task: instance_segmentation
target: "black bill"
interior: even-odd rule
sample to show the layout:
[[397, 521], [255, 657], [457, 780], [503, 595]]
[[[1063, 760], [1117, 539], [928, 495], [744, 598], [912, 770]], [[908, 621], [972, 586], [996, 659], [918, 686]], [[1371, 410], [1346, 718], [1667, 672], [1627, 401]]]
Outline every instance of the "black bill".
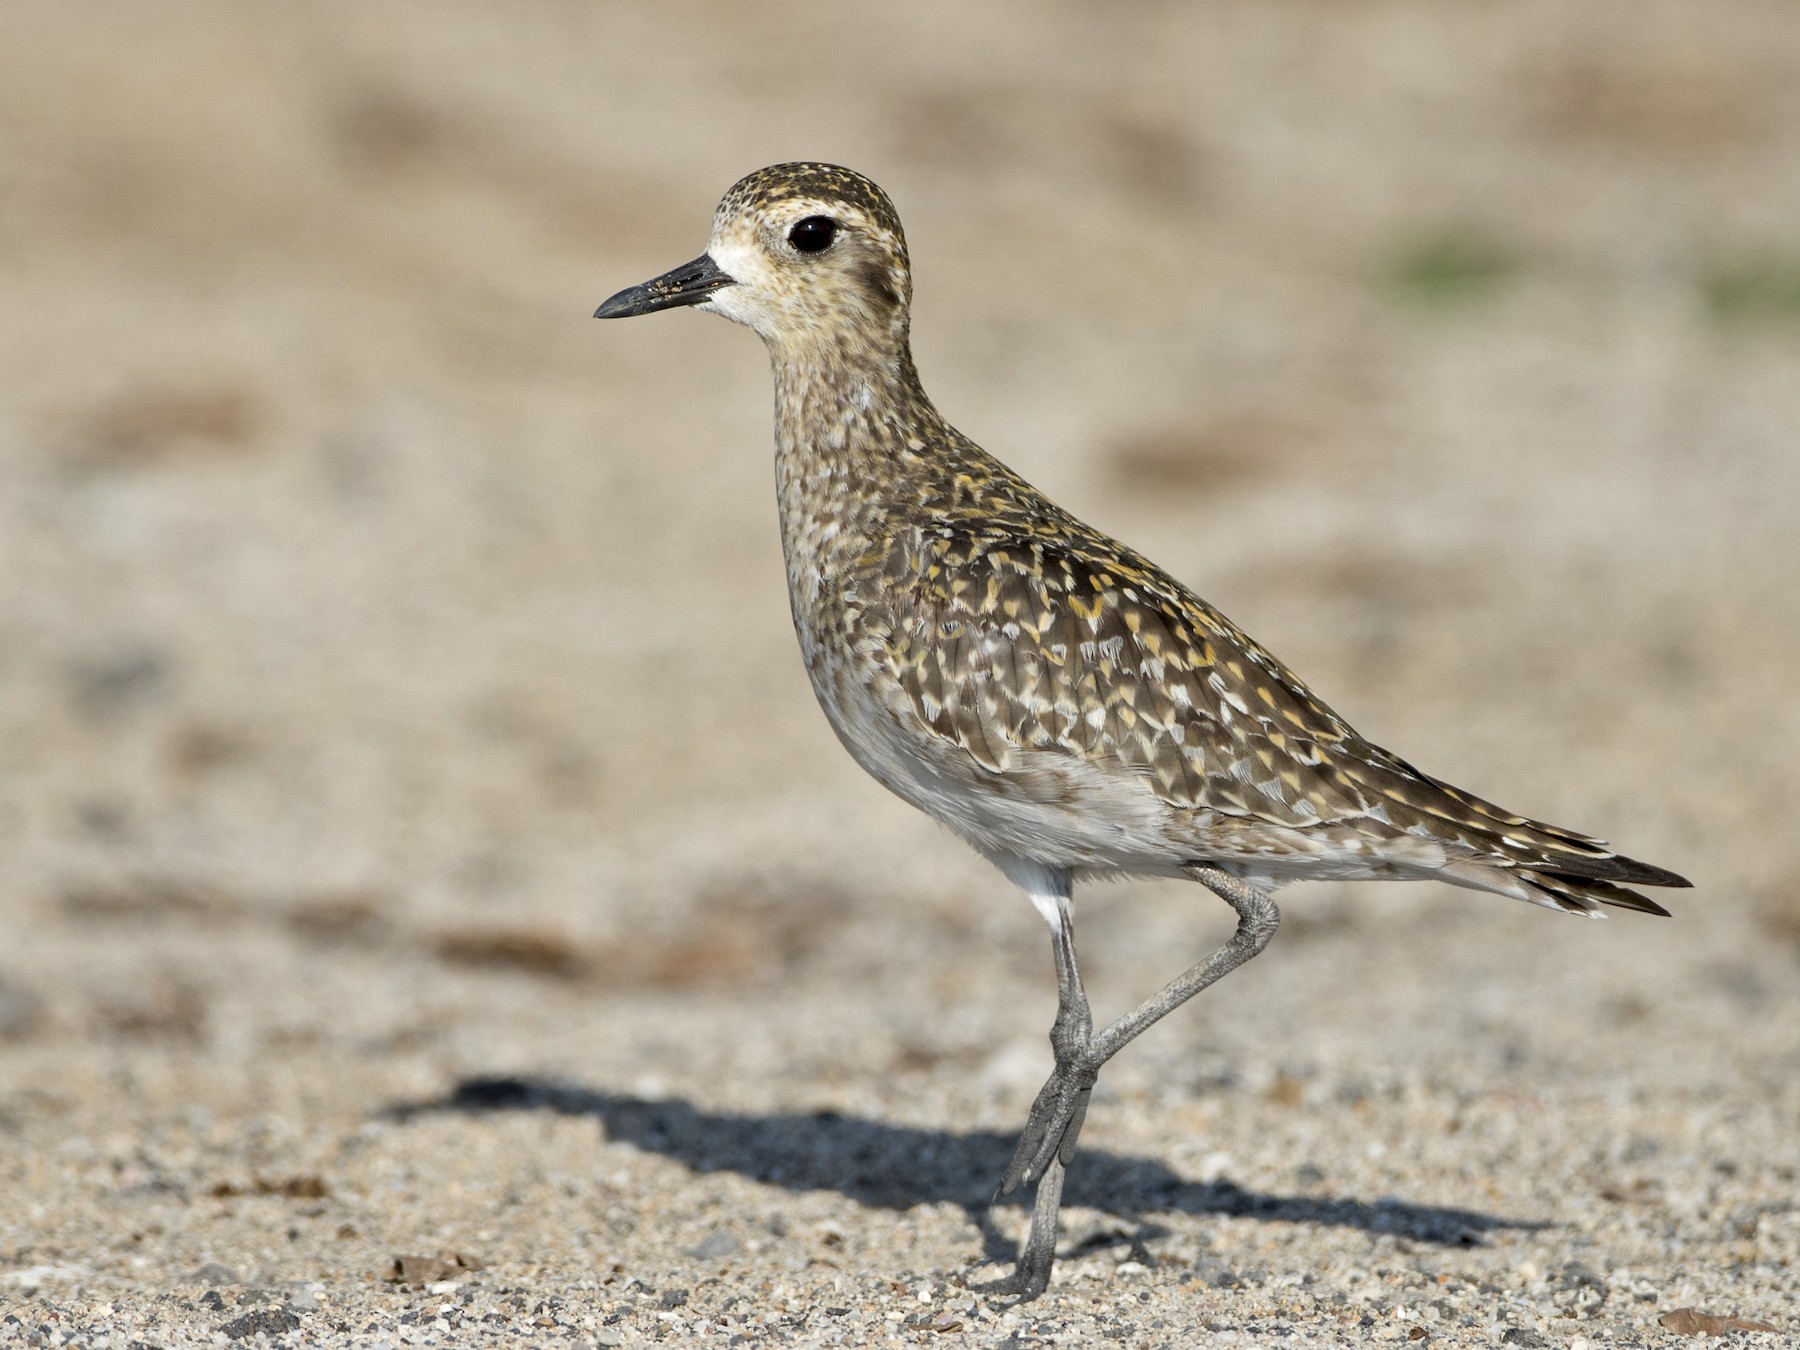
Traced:
[[709, 255], [704, 255], [645, 283], [627, 288], [607, 299], [595, 312], [595, 318], [631, 317], [660, 310], [698, 304], [723, 287], [735, 284], [734, 279], [719, 268]]

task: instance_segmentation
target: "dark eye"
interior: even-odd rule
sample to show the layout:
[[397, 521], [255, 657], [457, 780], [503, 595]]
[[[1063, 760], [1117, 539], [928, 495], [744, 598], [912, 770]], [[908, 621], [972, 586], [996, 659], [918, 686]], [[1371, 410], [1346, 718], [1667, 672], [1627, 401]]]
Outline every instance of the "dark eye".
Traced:
[[834, 220], [823, 216], [811, 216], [798, 221], [789, 231], [788, 240], [801, 253], [818, 253], [829, 247], [835, 237], [838, 227]]

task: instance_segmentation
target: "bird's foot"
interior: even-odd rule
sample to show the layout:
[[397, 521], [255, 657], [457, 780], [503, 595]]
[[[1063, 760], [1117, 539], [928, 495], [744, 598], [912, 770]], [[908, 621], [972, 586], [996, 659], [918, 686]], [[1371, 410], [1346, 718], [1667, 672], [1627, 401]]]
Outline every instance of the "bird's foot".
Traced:
[[1076, 1055], [1065, 1059], [1059, 1056], [1057, 1066], [1036, 1098], [1017, 1147], [1001, 1183], [998, 1194], [1009, 1194], [1023, 1182], [1036, 1181], [1055, 1161], [1066, 1167], [1073, 1157], [1099, 1067]]
[[969, 1292], [995, 1300], [993, 1307], [1003, 1311], [1034, 1300], [1047, 1290], [1050, 1280], [1050, 1266], [1037, 1262], [1040, 1267], [1028, 1270], [1021, 1265], [993, 1279], [966, 1285]]
[[1049, 1163], [1038, 1178], [1029, 1233], [1021, 1247], [1015, 1269], [1002, 1278], [970, 1287], [976, 1292], [1000, 1298], [1011, 1297], [1014, 1301], [1006, 1306], [1015, 1307], [1039, 1297], [1049, 1286], [1055, 1260], [1061, 1199], [1066, 1170], [1063, 1163], [1052, 1153]]

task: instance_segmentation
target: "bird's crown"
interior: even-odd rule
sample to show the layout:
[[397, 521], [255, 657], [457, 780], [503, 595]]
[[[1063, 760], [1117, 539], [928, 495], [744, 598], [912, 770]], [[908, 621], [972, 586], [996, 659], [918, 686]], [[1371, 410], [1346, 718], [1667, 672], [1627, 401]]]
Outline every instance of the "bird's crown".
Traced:
[[887, 194], [867, 177], [835, 165], [800, 161], [767, 167], [745, 177], [727, 191], [716, 210], [708, 255], [738, 284], [719, 290], [710, 307], [756, 329], [773, 342], [808, 342], [809, 335], [855, 334], [881, 347], [883, 334], [904, 339], [911, 285], [906, 244], [898, 216]]

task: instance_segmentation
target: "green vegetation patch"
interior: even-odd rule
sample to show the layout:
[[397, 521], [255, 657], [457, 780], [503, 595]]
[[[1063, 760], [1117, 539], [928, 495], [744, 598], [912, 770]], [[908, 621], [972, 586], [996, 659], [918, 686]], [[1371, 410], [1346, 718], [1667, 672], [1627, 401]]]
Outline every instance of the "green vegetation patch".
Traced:
[[1800, 321], [1800, 252], [1769, 252], [1718, 261], [1704, 268], [1699, 279], [1701, 290], [1709, 315], [1722, 322]]
[[1384, 275], [1384, 288], [1397, 300], [1416, 306], [1439, 309], [1457, 308], [1492, 298], [1517, 276], [1523, 263], [1518, 250], [1481, 230], [1456, 225], [1419, 236], [1393, 253]]

